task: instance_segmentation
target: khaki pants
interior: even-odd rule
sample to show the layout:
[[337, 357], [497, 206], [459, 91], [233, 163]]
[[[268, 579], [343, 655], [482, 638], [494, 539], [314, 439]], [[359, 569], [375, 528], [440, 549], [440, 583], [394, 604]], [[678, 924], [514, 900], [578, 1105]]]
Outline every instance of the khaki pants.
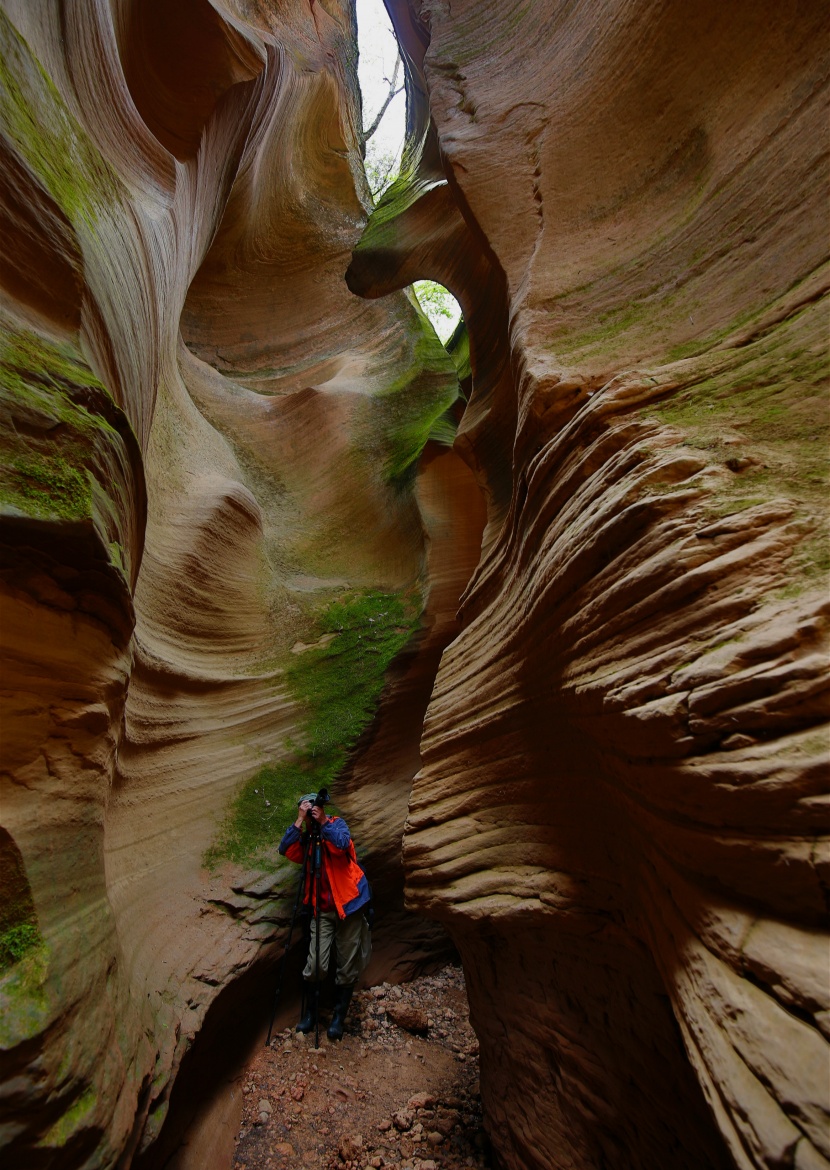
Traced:
[[350, 986], [355, 983], [371, 957], [371, 935], [364, 915], [360, 910], [341, 920], [336, 912], [325, 912], [311, 921], [311, 935], [308, 958], [303, 974], [306, 980], [315, 980], [317, 973], [317, 926], [320, 922], [319, 980], [323, 980], [328, 972], [332, 946], [334, 943], [336, 954], [336, 984]]

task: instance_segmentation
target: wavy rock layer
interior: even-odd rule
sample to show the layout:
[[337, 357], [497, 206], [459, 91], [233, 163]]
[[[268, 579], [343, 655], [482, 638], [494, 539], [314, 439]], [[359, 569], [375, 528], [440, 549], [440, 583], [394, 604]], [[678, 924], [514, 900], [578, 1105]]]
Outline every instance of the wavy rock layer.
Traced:
[[[475, 535], [461, 558], [429, 575], [427, 544], [465, 521], [474, 481], [455, 455], [464, 489], [423, 511], [415, 466], [432, 424], [458, 396], [454, 365], [405, 294], [373, 305], [350, 294], [342, 276], [366, 218], [368, 196], [358, 152], [353, 12], [348, 4], [114, 3], [8, 2], [0, 15], [3, 257], [0, 274], [4, 701], [2, 887], [9, 897], [0, 925], [37, 942], [2, 975], [5, 1156], [19, 1166], [122, 1166], [154, 1147], [182, 1059], [222, 990], [273, 955], [293, 903], [293, 874], [226, 865], [210, 876], [201, 863], [234, 794], [263, 764], [278, 765], [303, 738], [303, 713], [284, 682], [291, 646], [314, 629], [314, 614], [342, 588], [445, 590], [439, 608], [452, 614], [478, 555]], [[446, 945], [445, 935], [403, 913], [399, 843], [421, 724], [408, 728], [408, 751], [394, 768], [395, 817], [373, 818], [374, 877], [397, 903], [398, 932], [415, 936], [426, 961]], [[440, 651], [454, 630], [429, 610], [411, 660], [425, 708]], [[358, 810], [349, 814], [359, 840], [363, 828]], [[394, 694], [384, 707], [400, 723]]]
[[[2, 960], [3, 1156], [23, 1166], [151, 1165], [181, 1061], [227, 989], [264, 964], [289, 912], [285, 874], [200, 864], [232, 797], [261, 766], [286, 759], [305, 726], [283, 669], [324, 603], [343, 587], [425, 591], [424, 618], [342, 780], [356, 837], [367, 845], [388, 916], [382, 969], [403, 973], [445, 944], [401, 905], [399, 842], [403, 833], [409, 907], [446, 924], [464, 959], [482, 1057], [482, 1087], [493, 1144], [504, 1167], [827, 1167], [827, 789], [826, 98], [829, 71], [819, 8], [796, 4], [556, 3], [390, 0], [409, 75], [408, 143], [402, 176], [371, 216], [358, 151], [353, 12], [348, 2], [205, 0], [5, 0], [0, 20], [0, 350], [3, 639], [2, 884]], [[468, 401], [453, 451], [428, 438], [457, 396], [456, 370], [400, 289], [419, 276], [442, 280], [460, 297], [469, 333]]]
[[825, 231], [827, 66], [816, 12], [790, 5], [523, 4], [391, 3], [413, 80], [408, 171], [373, 215], [346, 277], [357, 293], [377, 297], [420, 275], [444, 280], [462, 301], [469, 326], [473, 392], [455, 446], [474, 470], [488, 501], [487, 550], [461, 603], [462, 631], [444, 654], [430, 705], [404, 840], [409, 905], [444, 920], [462, 951], [482, 1053], [482, 1087], [492, 1140], [505, 1167], [828, 1166], [827, 786], [827, 259]]

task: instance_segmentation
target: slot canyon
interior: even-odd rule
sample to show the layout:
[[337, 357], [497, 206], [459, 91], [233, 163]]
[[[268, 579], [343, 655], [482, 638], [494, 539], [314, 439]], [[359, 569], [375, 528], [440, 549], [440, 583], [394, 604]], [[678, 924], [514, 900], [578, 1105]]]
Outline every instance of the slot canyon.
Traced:
[[[292, 913], [297, 872], [275, 850], [300, 794], [327, 781], [352, 830], [375, 892], [374, 977], [396, 983], [460, 957], [479, 1046], [483, 1120], [498, 1170], [821, 1170], [830, 1168], [828, 489], [828, 190], [830, 59], [825, 6], [812, 0], [385, 0], [406, 72], [406, 136], [399, 177], [375, 201], [366, 182], [355, 0], [0, 0], [0, 528], [3, 655], [0, 790], [0, 1154], [7, 1170], [159, 1170], [185, 1125], [181, 1085], [208, 1087], [228, 1038], [259, 1043]], [[445, 347], [410, 290], [422, 278], [445, 285], [464, 317]]]

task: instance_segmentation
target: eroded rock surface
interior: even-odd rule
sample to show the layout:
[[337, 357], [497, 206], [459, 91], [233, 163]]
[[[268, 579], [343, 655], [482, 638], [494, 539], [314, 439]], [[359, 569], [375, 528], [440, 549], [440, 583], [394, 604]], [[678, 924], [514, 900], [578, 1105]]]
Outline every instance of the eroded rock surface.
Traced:
[[482, 1092], [493, 1142], [506, 1166], [823, 1166], [828, 1164], [826, 795], [827, 791], [827, 256], [825, 232], [827, 64], [815, 13], [794, 6], [482, 4], [392, 4], [415, 78], [410, 168], [372, 217], [347, 275], [355, 292], [377, 297], [420, 275], [443, 280], [461, 300], [469, 328], [473, 391], [456, 443], [476, 473], [488, 500], [487, 550], [461, 604], [463, 631], [444, 654], [429, 710], [404, 842], [410, 904], [447, 922], [464, 958], [475, 1025], [482, 1043]]
[[[5, 0], [0, 15], [0, 341], [3, 639], [2, 1029], [4, 1156], [33, 1167], [151, 1165], [180, 1065], [214, 1005], [266, 961], [290, 914], [291, 875], [263, 861], [202, 866], [232, 800], [261, 769], [303, 758], [306, 712], [290, 682], [292, 657], [330, 646], [314, 622], [344, 589], [422, 599], [418, 631], [392, 667], [377, 715], [350, 757], [340, 783], [385, 905], [378, 970], [397, 979], [442, 949], [441, 933], [404, 909], [399, 868], [403, 834], [409, 908], [445, 925], [462, 954], [479, 1044], [485, 1125], [505, 1167], [827, 1167], [827, 735], [826, 60], [820, 7], [793, 4], [561, 3], [389, 0], [409, 74], [408, 141], [402, 176], [372, 214], [359, 157], [353, 11], [348, 1], [136, 0], [82, 4]], [[467, 328], [451, 362], [400, 289], [421, 276], [443, 281], [461, 300]], [[452, 449], [439, 440], [465, 408]]]
[[[359, 112], [351, 5], [218, 3], [28, 4], [6, 3], [0, 15], [3, 239], [0, 359], [3, 409], [3, 889], [13, 897], [1, 924], [17, 951], [3, 951], [4, 1154], [20, 1165], [111, 1165], [151, 1158], [181, 1062], [219, 995], [281, 948], [297, 875], [272, 852], [288, 814], [259, 801], [272, 849], [206, 872], [203, 863], [235, 795], [251, 776], [301, 754], [308, 721], [286, 678], [294, 646], [318, 645], [314, 616], [345, 591], [425, 599], [425, 615], [408, 654], [425, 708], [440, 652], [456, 628], [445, 623], [477, 560], [478, 541], [432, 580], [426, 558], [433, 525], [419, 503], [417, 463], [432, 426], [459, 395], [455, 366], [404, 293], [374, 304], [351, 295], [342, 278], [371, 206], [357, 147]], [[444, 934], [403, 912], [399, 844], [420, 731], [420, 717], [408, 730], [408, 752], [384, 816], [376, 873], [396, 911], [398, 975], [418, 967], [404, 940], [413, 931], [423, 960], [447, 948]], [[479, 495], [468, 469], [445, 444], [433, 449]], [[452, 496], [435, 504], [438, 526], [454, 528]], [[360, 813], [348, 816], [360, 841]]]

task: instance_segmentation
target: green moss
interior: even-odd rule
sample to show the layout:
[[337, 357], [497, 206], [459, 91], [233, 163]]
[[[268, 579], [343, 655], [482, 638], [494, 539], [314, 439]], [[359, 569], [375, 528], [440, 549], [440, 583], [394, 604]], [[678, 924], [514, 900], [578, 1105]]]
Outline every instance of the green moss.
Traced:
[[0, 974], [5, 972], [18, 962], [30, 951], [39, 945], [41, 940], [36, 924], [32, 923], [21, 923], [6, 929], [0, 936]]
[[714, 517], [729, 515], [783, 496], [795, 503], [796, 515], [807, 521], [805, 536], [790, 564], [800, 581], [786, 588], [799, 590], [830, 569], [826, 507], [830, 476], [830, 410], [827, 403], [830, 378], [824, 336], [823, 305], [813, 306], [792, 316], [749, 345], [717, 356], [719, 368], [713, 373], [711, 360], [699, 381], [686, 386], [657, 408], [647, 408], [642, 415], [682, 429], [688, 446], [705, 451], [712, 463], [720, 463], [726, 473], [712, 494], [709, 510]]
[[49, 950], [40, 937], [29, 945], [19, 939], [18, 950], [25, 946], [17, 959], [0, 977], [0, 1047], [7, 1050], [37, 1034], [42, 1029], [44, 1018], [49, 1010], [49, 1001], [45, 988], [48, 970]]
[[66, 1145], [77, 1129], [85, 1122], [97, 1103], [97, 1098], [93, 1089], [89, 1086], [49, 1129], [37, 1143], [41, 1147], [61, 1148]]
[[446, 348], [455, 365], [459, 383], [472, 376], [469, 336], [465, 321], [461, 318], [454, 332], [446, 344]]
[[416, 596], [368, 592], [349, 594], [329, 604], [317, 617], [316, 635], [336, 634], [327, 646], [305, 650], [287, 664], [284, 676], [291, 693], [302, 704], [304, 749], [297, 751], [292, 760], [263, 766], [236, 797], [213, 845], [204, 856], [205, 864], [212, 867], [225, 858], [240, 863], [251, 863], [278, 843], [286, 826], [295, 818], [298, 796], [333, 784], [362, 733], [374, 717], [390, 663], [410, 639], [420, 617]]
[[812, 735], [805, 739], [797, 746], [808, 755], [820, 755], [826, 753], [830, 747], [830, 738], [826, 732], [825, 733]]
[[38, 928], [35, 908], [22, 856], [18, 847], [9, 833], [0, 828], [0, 977], [20, 962], [43, 943]]
[[17, 507], [25, 513], [43, 518], [53, 516], [64, 519], [79, 519], [90, 515], [92, 508], [91, 486], [87, 473], [71, 465], [58, 454], [40, 452], [16, 458], [3, 471], [5, 482], [0, 485], [0, 501]]
[[75, 118], [69, 111], [55, 86], [6, 15], [0, 9], [0, 120], [9, 139], [67, 217], [76, 225], [81, 221], [92, 226], [101, 205], [115, 201], [119, 189], [118, 180]]
[[428, 436], [430, 440], [446, 446], [453, 446], [458, 427], [458, 422], [451, 409], [442, 414], [431, 426]]
[[109, 542], [108, 548], [109, 548], [111, 562], [124, 573], [126, 573], [126, 568], [123, 553], [123, 548], [117, 541]]
[[382, 466], [385, 480], [399, 486], [405, 484], [413, 472], [418, 458], [438, 421], [458, 397], [459, 389], [447, 352], [432, 330], [425, 326], [416, 338], [411, 364], [398, 379], [368, 401], [368, 420], [357, 443], [371, 464]]
[[71, 345], [58, 346], [30, 331], [0, 331], [0, 413], [3, 425], [0, 437], [0, 501], [37, 518], [78, 519], [92, 515], [92, 485], [88, 468], [95, 466], [103, 442], [120, 445], [123, 439], [103, 415], [86, 407], [84, 401], [96, 400], [103, 410], [112, 403], [104, 387]]
[[94, 415], [68, 397], [74, 390], [93, 389], [106, 395], [106, 389], [73, 347], [68, 344], [59, 346], [31, 331], [9, 331], [0, 329], [0, 387], [4, 392], [40, 408], [46, 406], [55, 417], [80, 429], [99, 428], [112, 430], [111, 425], [99, 415]]

